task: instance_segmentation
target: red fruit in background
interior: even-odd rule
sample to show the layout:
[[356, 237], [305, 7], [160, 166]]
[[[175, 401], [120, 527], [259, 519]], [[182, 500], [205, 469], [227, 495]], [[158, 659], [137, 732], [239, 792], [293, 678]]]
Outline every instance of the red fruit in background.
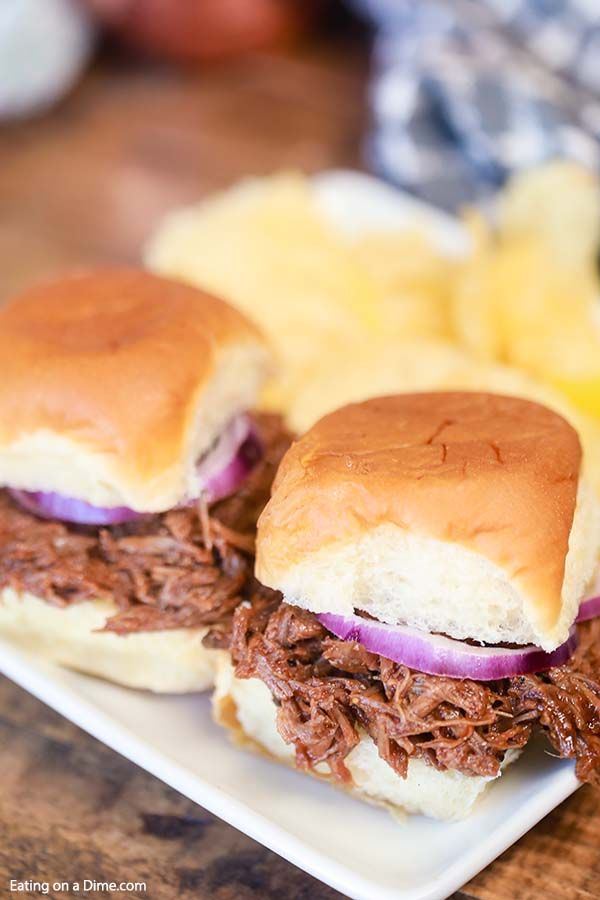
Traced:
[[307, 28], [320, 8], [324, 7], [324, 0], [84, 0], [98, 17], [128, 43], [150, 53], [171, 59], [187, 61], [217, 59], [255, 49], [285, 44]]

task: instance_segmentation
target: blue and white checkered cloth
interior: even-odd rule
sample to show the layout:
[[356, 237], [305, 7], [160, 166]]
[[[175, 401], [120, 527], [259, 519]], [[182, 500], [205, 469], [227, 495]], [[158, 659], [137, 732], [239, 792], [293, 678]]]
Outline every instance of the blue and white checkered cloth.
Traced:
[[512, 171], [555, 157], [573, 158], [595, 168], [600, 167], [600, 0], [353, 0], [355, 6], [372, 19], [376, 28], [374, 73], [371, 94], [374, 122], [367, 144], [368, 160], [377, 172], [433, 203], [451, 209], [466, 202], [485, 201]]

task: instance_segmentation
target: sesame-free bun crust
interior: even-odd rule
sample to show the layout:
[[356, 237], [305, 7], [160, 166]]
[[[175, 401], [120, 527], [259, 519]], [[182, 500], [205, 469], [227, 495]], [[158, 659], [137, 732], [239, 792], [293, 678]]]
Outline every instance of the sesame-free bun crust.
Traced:
[[[326, 763], [320, 764], [312, 774], [350, 792], [362, 800], [385, 807], [395, 815], [420, 813], [437, 819], [452, 821], [466, 818], [481, 795], [498, 777], [467, 776], [456, 770], [439, 771], [421, 759], [409, 759], [406, 779], [401, 777], [380, 757], [374, 741], [363, 731], [359, 742], [345, 759], [351, 780], [343, 784], [333, 778]], [[216, 661], [215, 688], [212, 703], [215, 721], [227, 729], [233, 741], [242, 747], [259, 753], [291, 767], [295, 767], [295, 755], [293, 745], [285, 743], [278, 731], [276, 722], [277, 708], [268, 687], [258, 678], [238, 679], [226, 654], [222, 652]], [[519, 756], [520, 750], [510, 750], [505, 755], [501, 765], [502, 771]]]
[[592, 574], [600, 540], [597, 501], [580, 481], [581, 448], [576, 432], [561, 416], [534, 402], [489, 394], [440, 392], [392, 396], [347, 406], [323, 418], [285, 454], [275, 481], [271, 499], [258, 523], [257, 576], [265, 585], [281, 590], [288, 601], [316, 611], [348, 614], [359, 608], [388, 623], [404, 622], [426, 630], [491, 642], [536, 643], [550, 650], [565, 639], [587, 580]]
[[102, 506], [128, 506], [140, 511], [162, 511], [178, 503], [193, 487], [195, 460], [208, 448], [226, 422], [237, 413], [253, 405], [268, 371], [269, 357], [261, 334], [244, 316], [225, 303], [194, 288], [135, 269], [106, 269], [72, 276], [36, 286], [0, 309], [0, 357], [3, 363], [0, 384], [0, 484], [31, 490], [54, 491]]

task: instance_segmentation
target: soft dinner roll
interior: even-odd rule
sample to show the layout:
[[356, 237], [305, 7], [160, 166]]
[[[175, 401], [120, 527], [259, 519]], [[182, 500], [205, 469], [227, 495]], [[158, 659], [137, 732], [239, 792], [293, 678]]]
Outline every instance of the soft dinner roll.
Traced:
[[0, 310], [0, 357], [3, 363], [0, 384], [0, 484], [32, 491], [55, 492], [103, 507], [125, 506], [143, 512], [167, 510], [195, 491], [195, 462], [209, 448], [226, 423], [238, 413], [252, 406], [268, 373], [269, 356], [261, 334], [240, 312], [197, 289], [138, 270], [107, 270], [73, 276], [32, 288]]
[[580, 478], [581, 447], [575, 430], [561, 416], [534, 402], [491, 394], [424, 393], [385, 397], [347, 406], [323, 418], [286, 453], [276, 477], [271, 500], [259, 520], [256, 575], [263, 584], [282, 591], [287, 601], [314, 611], [350, 614], [359, 609], [386, 623], [405, 623], [424, 630], [488, 642], [534, 643], [550, 651], [565, 640], [595, 565], [600, 544], [600, 515], [596, 498]]
[[73, 604], [65, 608], [56, 607], [30, 594], [17, 594], [9, 588], [0, 592], [0, 634], [26, 650], [57, 664], [134, 688], [140, 688], [160, 693], [180, 693], [206, 690], [212, 686], [218, 651], [212, 651], [201, 646], [205, 628], [184, 628], [173, 630], [135, 633], [123, 636], [101, 630], [108, 618], [116, 612], [115, 604], [107, 600], [97, 600]]
[[[465, 775], [455, 770], [439, 771], [420, 759], [410, 759], [406, 780], [399, 776], [378, 754], [376, 746], [368, 735], [363, 733], [360, 742], [344, 760], [353, 781], [347, 788], [364, 800], [388, 807], [394, 813], [420, 813], [437, 819], [456, 820], [467, 816], [478, 798], [495, 778]], [[276, 727], [276, 707], [269, 689], [260, 679], [239, 679], [234, 676], [232, 667], [224, 654], [218, 659], [215, 692], [213, 696], [213, 713], [217, 722], [228, 729], [235, 742], [250, 749], [257, 750], [291, 766], [295, 767], [293, 746], [284, 742]], [[518, 757], [518, 751], [507, 751], [502, 765], [503, 769]], [[329, 779], [328, 766], [321, 764], [317, 772], [322, 778]], [[339, 787], [341, 782], [332, 782]]]
[[[201, 645], [207, 625], [221, 608], [236, 605], [252, 574], [250, 529], [268, 493], [276, 460], [270, 459], [268, 428], [255, 417], [246, 421], [255, 442], [246, 458], [240, 443], [232, 460], [246, 465], [214, 500], [233, 503], [230, 513], [215, 513], [197, 470], [199, 461], [216, 457], [234, 423], [253, 408], [270, 366], [270, 355], [262, 336], [250, 321], [224, 302], [191, 287], [134, 269], [108, 269], [74, 275], [31, 289], [0, 310], [0, 490], [0, 525], [0, 634], [29, 651], [57, 663], [131, 687], [167, 692], [199, 691], [212, 686], [215, 652]], [[66, 502], [53, 513], [32, 497], [10, 489], [61, 495]], [[212, 473], [223, 473], [232, 462], [223, 456]], [[125, 507], [124, 518], [111, 518], [112, 511], [103, 507]], [[77, 518], [83, 504], [91, 504], [90, 518]]]

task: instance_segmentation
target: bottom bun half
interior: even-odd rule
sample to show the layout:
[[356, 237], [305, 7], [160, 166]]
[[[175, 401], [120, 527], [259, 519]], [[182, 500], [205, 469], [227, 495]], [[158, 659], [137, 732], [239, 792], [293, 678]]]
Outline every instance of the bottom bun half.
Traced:
[[[353, 782], [347, 786], [333, 780], [326, 765], [322, 764], [314, 774], [348, 790], [364, 801], [387, 807], [393, 814], [422, 814], [437, 819], [450, 821], [463, 819], [470, 813], [476, 801], [495, 778], [473, 777], [451, 770], [440, 772], [419, 759], [409, 760], [408, 774], [405, 779], [396, 774], [388, 764], [379, 757], [375, 744], [367, 734], [363, 734], [359, 743], [346, 758], [345, 762]], [[235, 677], [231, 663], [224, 655], [220, 655], [216, 669], [215, 692], [213, 696], [213, 712], [216, 722], [227, 729], [235, 743], [295, 768], [293, 747], [283, 741], [276, 728], [276, 707], [269, 689], [258, 679], [239, 679]], [[518, 751], [510, 751], [506, 755], [502, 769], [519, 756]]]
[[106, 600], [85, 601], [62, 608], [56, 607], [30, 594], [18, 594], [9, 588], [0, 592], [0, 635], [37, 656], [66, 667], [129, 687], [164, 693], [182, 693], [206, 690], [213, 685], [218, 652], [207, 649], [201, 644], [206, 629], [183, 629], [136, 633], [121, 635], [102, 631], [107, 619], [118, 611], [113, 603]]

